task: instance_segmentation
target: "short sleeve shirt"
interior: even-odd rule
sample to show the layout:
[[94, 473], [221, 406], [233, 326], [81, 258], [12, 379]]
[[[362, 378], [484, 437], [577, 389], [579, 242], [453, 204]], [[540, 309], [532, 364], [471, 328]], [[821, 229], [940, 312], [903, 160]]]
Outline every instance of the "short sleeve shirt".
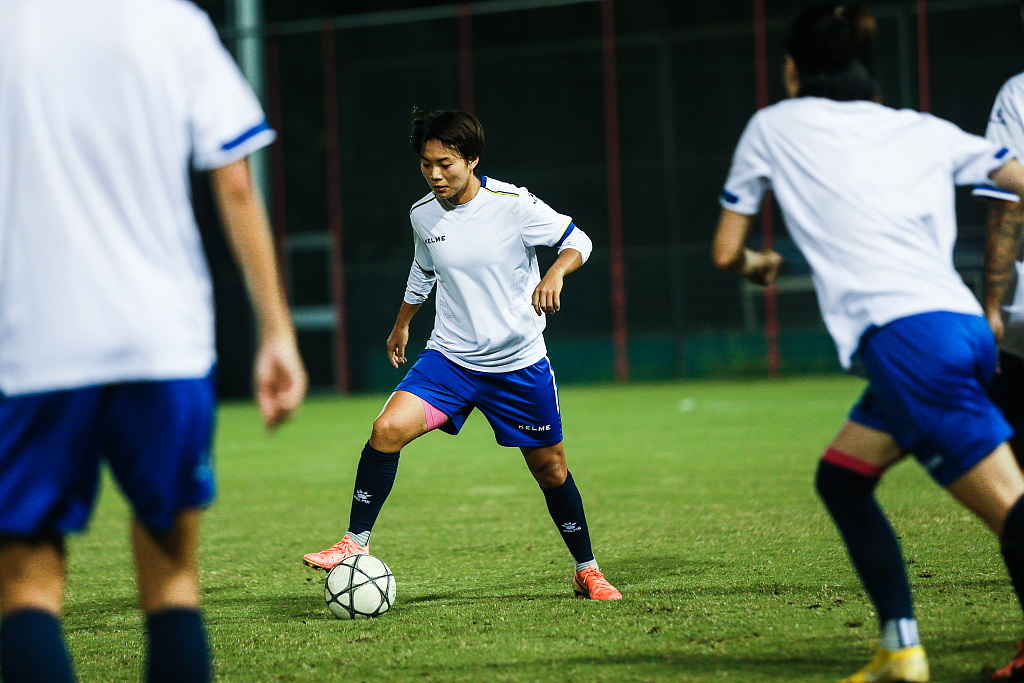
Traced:
[[848, 367], [866, 329], [921, 312], [944, 311], [981, 314], [981, 307], [953, 267], [952, 250], [956, 236], [954, 185], [979, 183], [1011, 157], [1007, 150], [936, 117], [908, 110], [894, 110], [869, 101], [842, 102], [804, 96], [764, 108], [752, 118], [740, 139], [721, 199], [721, 206], [747, 216], [757, 212], [767, 188], [774, 190], [792, 238], [809, 262], [824, 321], [836, 344], [843, 367]]
[[273, 141], [258, 101], [202, 11], [185, 0], [0, 0], [0, 392], [10, 395], [70, 388], [120, 381], [202, 377], [214, 363], [213, 313], [210, 281], [191, 205], [188, 165], [205, 171], [234, 162]]
[[[411, 219], [415, 242], [415, 262], [405, 301], [420, 304], [435, 281], [437, 285], [435, 326], [426, 348], [434, 348], [462, 367], [488, 372], [509, 372], [532, 365], [547, 354], [543, 338], [545, 315], [538, 316], [532, 306], [532, 294], [541, 279], [536, 253], [537, 246], [558, 247], [571, 232], [577, 230], [570, 217], [556, 212], [526, 189], [483, 176], [481, 189], [472, 200], [459, 206], [437, 200], [431, 193], [412, 206]], [[418, 280], [414, 277], [417, 269], [428, 277]]]

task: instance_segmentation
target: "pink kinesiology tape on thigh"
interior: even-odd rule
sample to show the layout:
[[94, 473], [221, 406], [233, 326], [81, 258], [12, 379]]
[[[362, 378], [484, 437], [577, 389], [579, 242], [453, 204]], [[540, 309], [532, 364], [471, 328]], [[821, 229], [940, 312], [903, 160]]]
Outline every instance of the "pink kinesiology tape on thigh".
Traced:
[[446, 414], [421, 398], [426, 418], [427, 430], [430, 431], [440, 426], [446, 422], [448, 418]]

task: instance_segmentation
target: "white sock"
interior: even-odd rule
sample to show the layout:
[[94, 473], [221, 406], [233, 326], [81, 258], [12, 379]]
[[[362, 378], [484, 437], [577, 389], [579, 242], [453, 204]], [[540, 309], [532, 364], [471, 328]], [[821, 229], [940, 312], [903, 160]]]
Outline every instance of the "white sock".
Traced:
[[597, 568], [596, 558], [585, 562], [577, 562], [575, 566], [575, 571], [579, 572], [591, 567]]
[[886, 620], [881, 626], [879, 640], [879, 647], [889, 650], [896, 650], [921, 644], [915, 619], [902, 618]]
[[367, 547], [371, 533], [371, 531], [367, 531], [356, 533], [349, 530], [346, 535], [361, 547]]

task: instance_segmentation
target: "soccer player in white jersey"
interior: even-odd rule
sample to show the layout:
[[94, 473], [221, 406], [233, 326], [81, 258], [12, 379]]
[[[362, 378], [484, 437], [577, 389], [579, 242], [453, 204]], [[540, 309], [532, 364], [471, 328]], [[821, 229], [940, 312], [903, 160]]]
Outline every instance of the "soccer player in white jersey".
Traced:
[[[1009, 442], [1019, 464], [1024, 462], [1024, 279], [1021, 275], [1024, 264], [1021, 260], [1019, 236], [1024, 219], [1024, 205], [1017, 194], [988, 183], [974, 188], [973, 195], [989, 199], [987, 223], [988, 242], [986, 256], [982, 305], [999, 341], [998, 369], [988, 389], [989, 394], [1015, 432]], [[997, 95], [987, 124], [986, 137], [991, 141], [1016, 151], [1024, 150], [1024, 74], [1018, 74], [1007, 81]], [[993, 675], [994, 680], [1024, 680], [1024, 639], [1018, 645], [1018, 652], [1012, 661]], [[1021, 1], [1021, 12], [1024, 19], [1024, 1]]]
[[246, 156], [274, 139], [257, 100], [203, 12], [184, 0], [0, 0], [0, 677], [6, 682], [75, 680], [60, 623], [66, 567], [64, 536], [85, 529], [95, 499], [101, 464], [105, 460], [132, 507], [131, 537], [147, 634], [146, 681], [209, 681], [210, 657], [201, 616], [197, 561], [199, 510], [211, 502], [215, 487], [210, 455], [214, 406], [214, 353], [211, 285], [190, 200], [188, 164], [209, 173], [226, 232], [247, 282], [260, 332], [254, 375], [258, 402], [268, 427], [285, 420], [304, 397], [306, 379], [276, 267], [270, 233], [261, 201], [251, 185]]
[[[543, 492], [550, 513], [575, 561], [574, 590], [577, 596], [602, 600], [622, 598], [604, 577], [595, 560], [581, 497], [566, 464], [556, 384], [543, 339], [546, 315], [559, 311], [563, 278], [586, 262], [592, 247], [590, 239], [567, 216], [557, 213], [526, 189], [474, 174], [484, 148], [484, 131], [475, 117], [460, 111], [413, 112], [411, 143], [431, 192], [411, 207], [415, 250], [404, 300], [387, 344], [388, 359], [396, 369], [404, 362], [410, 321], [437, 284], [435, 327], [424, 350], [377, 417], [358, 464], [348, 530], [342, 541], [324, 551], [303, 556], [309, 567], [328, 570], [349, 555], [366, 554], [371, 530], [394, 481], [401, 448], [434, 428], [456, 435], [474, 407], [486, 415], [500, 445], [519, 448]], [[558, 248], [558, 258], [541, 278], [535, 248]]]
[[[1016, 195], [987, 183], [973, 189], [974, 196], [988, 198], [988, 235], [1007, 235], [994, 244], [1014, 249], [1016, 267], [1001, 270], [985, 267], [983, 305], [994, 329], [1002, 328], [998, 370], [988, 392], [1016, 432], [1010, 443], [1019, 462], [1024, 462], [1024, 359], [1024, 278], [1019, 275], [1024, 268], [1018, 243], [1009, 239], [1018, 234], [1024, 219], [1024, 205]], [[986, 130], [986, 138], [1015, 151], [1024, 150], [1024, 74], [1018, 74], [1007, 81], [1000, 90], [994, 103]], [[1024, 16], [1024, 1], [1020, 9]], [[1004, 256], [999, 262], [1008, 260]]]
[[952, 249], [955, 238], [954, 185], [988, 181], [1017, 193], [1024, 191], [1024, 168], [1003, 148], [933, 116], [879, 105], [870, 58], [875, 20], [860, 6], [822, 3], [802, 11], [790, 28], [785, 66], [788, 99], [755, 113], [739, 141], [721, 199], [722, 210], [712, 245], [715, 265], [760, 284], [771, 284], [782, 261], [777, 252], [749, 250], [744, 245], [767, 188], [774, 190], [791, 236], [809, 262], [823, 317], [846, 369], [856, 363], [868, 377], [868, 388], [823, 454], [815, 484], [843, 539], [853, 564], [877, 612], [880, 624], [878, 649], [870, 664], [846, 679], [846, 683], [928, 682], [928, 662], [919, 640], [908, 581], [899, 543], [873, 493], [885, 469], [911, 452], [938, 483], [983, 520], [997, 536], [1018, 598], [1024, 586], [1024, 479], [1006, 442], [1012, 429], [984, 392], [996, 366], [996, 344], [980, 305], [953, 268]]

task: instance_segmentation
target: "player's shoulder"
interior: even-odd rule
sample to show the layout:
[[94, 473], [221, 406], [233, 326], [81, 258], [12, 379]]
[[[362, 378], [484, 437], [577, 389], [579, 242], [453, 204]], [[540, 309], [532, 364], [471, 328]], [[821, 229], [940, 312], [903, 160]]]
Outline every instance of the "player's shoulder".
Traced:
[[1024, 101], [1024, 72], [1015, 75], [1006, 80], [1001, 87], [997, 97], [1001, 99], [1012, 98], [1018, 102]]
[[487, 176], [481, 176], [481, 192], [498, 197], [518, 197], [529, 194], [528, 189]]
[[435, 196], [433, 192], [429, 192], [410, 206], [410, 215], [421, 213], [439, 205], [435, 200]]

